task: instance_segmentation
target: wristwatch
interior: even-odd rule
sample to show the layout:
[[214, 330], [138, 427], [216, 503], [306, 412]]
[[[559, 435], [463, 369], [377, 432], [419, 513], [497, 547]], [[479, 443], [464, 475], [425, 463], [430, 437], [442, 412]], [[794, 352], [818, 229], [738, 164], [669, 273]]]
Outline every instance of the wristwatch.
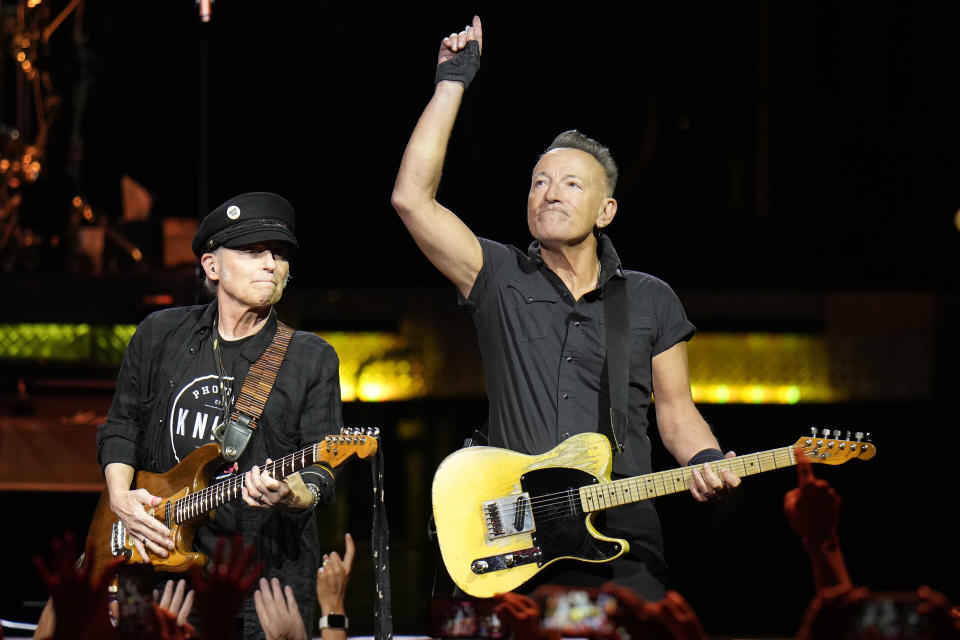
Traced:
[[319, 619], [318, 626], [321, 631], [326, 628], [344, 630], [348, 629], [348, 620], [346, 616], [342, 614], [328, 614], [323, 616]]

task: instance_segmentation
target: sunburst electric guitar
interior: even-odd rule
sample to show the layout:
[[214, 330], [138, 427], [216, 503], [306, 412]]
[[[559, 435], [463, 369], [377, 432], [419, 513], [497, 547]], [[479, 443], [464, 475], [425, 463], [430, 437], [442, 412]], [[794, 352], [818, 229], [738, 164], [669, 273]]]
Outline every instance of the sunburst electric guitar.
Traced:
[[[629, 551], [629, 542], [601, 535], [592, 524], [595, 512], [689, 489], [693, 479], [691, 466], [611, 481], [612, 455], [607, 438], [594, 432], [575, 435], [543, 455], [531, 456], [500, 448], [479, 446], [461, 449], [448, 456], [437, 469], [432, 488], [433, 508], [437, 537], [446, 569], [458, 587], [474, 597], [489, 597], [516, 589], [556, 560], [569, 559], [595, 563], [611, 561]], [[715, 471], [726, 469], [741, 477], [796, 465], [795, 448], [813, 463], [837, 465], [852, 459], [870, 460], [876, 454], [875, 446], [856, 433], [857, 441], [839, 439], [839, 431], [819, 437], [815, 433], [790, 446], [709, 463]]]
[[[128, 563], [151, 563], [158, 571], [183, 572], [195, 565], [205, 566], [208, 557], [192, 550], [195, 529], [216, 508], [241, 497], [244, 479], [248, 472], [231, 476], [212, 485], [208, 479], [223, 462], [220, 444], [210, 443], [194, 450], [170, 471], [159, 474], [140, 471], [135, 474], [133, 489], [144, 488], [152, 494], [164, 498], [160, 504], [145, 510], [170, 529], [175, 547], [166, 558], [152, 555], [145, 560], [137, 551], [124, 525], [111, 510], [108, 491], [104, 490], [98, 502], [88, 534], [87, 549], [83, 562], [89, 562], [92, 575], [120, 556]], [[334, 469], [355, 457], [366, 458], [377, 452], [379, 431], [374, 428], [360, 429], [346, 428], [338, 435], [330, 435], [320, 442], [262, 466], [262, 471], [269, 472], [278, 480], [315, 464], [323, 464]]]

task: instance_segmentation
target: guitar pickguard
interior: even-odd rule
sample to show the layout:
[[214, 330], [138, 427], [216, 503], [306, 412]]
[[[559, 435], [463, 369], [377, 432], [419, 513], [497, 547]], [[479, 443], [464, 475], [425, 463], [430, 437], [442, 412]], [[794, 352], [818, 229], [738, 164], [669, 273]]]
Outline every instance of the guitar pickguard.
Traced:
[[579, 503], [579, 490], [582, 486], [598, 483], [598, 478], [586, 472], [570, 468], [546, 468], [529, 471], [520, 477], [523, 493], [490, 500], [483, 503], [488, 540], [529, 532], [534, 546], [476, 558], [470, 564], [470, 570], [477, 575], [506, 571], [534, 563], [539, 568], [559, 558], [571, 558], [592, 562], [605, 562], [621, 554], [625, 548], [621, 541], [595, 537], [587, 521], [593, 517], [584, 512]]
[[566, 557], [595, 562], [607, 561], [622, 553], [623, 547], [619, 541], [597, 538], [591, 533], [592, 527], [585, 526], [588, 515], [583, 512], [579, 500], [579, 487], [600, 482], [595, 476], [577, 469], [556, 467], [529, 471], [521, 476], [521, 487], [529, 497], [536, 527], [532, 537], [534, 545], [541, 551], [537, 566], [543, 566], [553, 560]]

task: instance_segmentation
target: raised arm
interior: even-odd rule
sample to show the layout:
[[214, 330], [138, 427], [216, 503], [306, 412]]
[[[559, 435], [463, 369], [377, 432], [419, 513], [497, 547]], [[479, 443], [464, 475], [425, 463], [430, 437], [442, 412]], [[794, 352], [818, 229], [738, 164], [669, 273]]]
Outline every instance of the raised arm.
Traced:
[[449, 138], [470, 76], [461, 79], [456, 71], [473, 66], [465, 57], [479, 58], [482, 47], [482, 29], [479, 17], [474, 16], [471, 26], [442, 40], [438, 58], [438, 79], [433, 96], [421, 116], [411, 136], [403, 156], [391, 200], [392, 204], [420, 249], [435, 267], [455, 285], [464, 297], [468, 297], [482, 265], [482, 252], [476, 236], [454, 213], [440, 204], [436, 198]]

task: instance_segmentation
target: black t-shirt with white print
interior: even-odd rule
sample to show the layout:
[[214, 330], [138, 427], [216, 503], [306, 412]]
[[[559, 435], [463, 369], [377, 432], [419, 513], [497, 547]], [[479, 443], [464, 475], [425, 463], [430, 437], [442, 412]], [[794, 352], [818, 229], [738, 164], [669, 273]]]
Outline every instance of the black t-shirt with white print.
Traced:
[[198, 355], [176, 384], [178, 391], [172, 395], [168, 409], [167, 431], [164, 435], [161, 451], [164, 468], [172, 468], [198, 447], [216, 441], [213, 432], [224, 420], [223, 397], [229, 398], [231, 408], [237, 399], [234, 383], [235, 360], [239, 357], [241, 348], [252, 336], [236, 341], [219, 340], [219, 348], [224, 374], [223, 378], [219, 375], [214, 353], [209, 343], [199, 351]]

